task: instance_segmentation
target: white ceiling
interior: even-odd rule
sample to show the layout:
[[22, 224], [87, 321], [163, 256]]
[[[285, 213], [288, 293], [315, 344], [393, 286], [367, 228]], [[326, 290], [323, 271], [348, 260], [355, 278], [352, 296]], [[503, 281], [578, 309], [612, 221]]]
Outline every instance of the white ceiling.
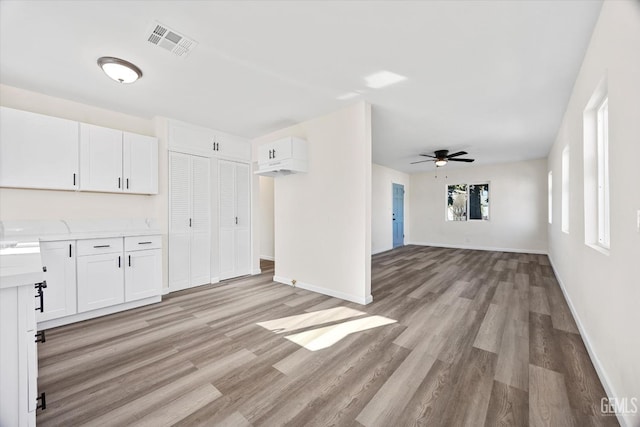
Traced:
[[[432, 152], [437, 149], [465, 150], [481, 164], [546, 157], [554, 139], [602, 3], [590, 0], [368, 2], [250, 1], [1, 1], [0, 6], [0, 82], [5, 84], [144, 117], [166, 116], [215, 128], [252, 138], [335, 110], [354, 102], [335, 99], [340, 95], [357, 89], [365, 91], [361, 98], [373, 104], [373, 162], [407, 172], [433, 170], [434, 164], [408, 165], [421, 152]], [[187, 58], [180, 58], [147, 42], [146, 33], [156, 20], [200, 43]], [[95, 63], [99, 56], [116, 56], [133, 62], [143, 70], [145, 76], [133, 85], [120, 85], [106, 78]], [[383, 69], [407, 76], [407, 81], [376, 91], [365, 87], [363, 77]]]

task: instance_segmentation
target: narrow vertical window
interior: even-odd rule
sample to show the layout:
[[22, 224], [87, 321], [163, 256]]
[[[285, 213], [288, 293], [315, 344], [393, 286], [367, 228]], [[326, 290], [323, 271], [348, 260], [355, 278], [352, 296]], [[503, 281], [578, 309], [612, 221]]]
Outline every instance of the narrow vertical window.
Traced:
[[553, 213], [552, 204], [552, 172], [551, 170], [548, 174], [548, 223], [552, 225], [552, 211]]
[[562, 215], [561, 228], [564, 233], [569, 233], [569, 207], [570, 185], [569, 181], [570, 155], [569, 147], [568, 146], [563, 149], [562, 156]]
[[597, 164], [598, 186], [597, 205], [598, 203], [598, 244], [603, 247], [609, 248], [610, 244], [610, 218], [609, 195], [609, 160], [608, 137], [608, 98], [605, 98], [597, 109]]

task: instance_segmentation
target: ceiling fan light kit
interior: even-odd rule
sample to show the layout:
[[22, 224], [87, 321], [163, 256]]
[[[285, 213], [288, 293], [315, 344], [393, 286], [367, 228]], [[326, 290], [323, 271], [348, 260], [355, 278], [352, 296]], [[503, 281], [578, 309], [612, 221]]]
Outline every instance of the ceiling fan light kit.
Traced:
[[468, 153], [464, 151], [460, 151], [452, 154], [448, 154], [450, 150], [435, 150], [434, 155], [424, 154], [420, 154], [420, 156], [427, 157], [431, 159], [412, 162], [410, 164], [414, 164], [426, 162], [435, 162], [436, 167], [441, 167], [446, 165], [449, 161], [466, 162], [470, 163], [476, 159], [461, 159], [456, 157], [468, 154]]

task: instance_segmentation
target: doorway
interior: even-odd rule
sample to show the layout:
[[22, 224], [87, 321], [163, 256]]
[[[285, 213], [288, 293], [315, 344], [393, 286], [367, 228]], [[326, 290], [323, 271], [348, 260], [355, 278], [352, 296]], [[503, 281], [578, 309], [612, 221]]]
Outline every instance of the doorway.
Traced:
[[393, 241], [393, 249], [404, 245], [404, 185], [392, 183], [392, 219]]

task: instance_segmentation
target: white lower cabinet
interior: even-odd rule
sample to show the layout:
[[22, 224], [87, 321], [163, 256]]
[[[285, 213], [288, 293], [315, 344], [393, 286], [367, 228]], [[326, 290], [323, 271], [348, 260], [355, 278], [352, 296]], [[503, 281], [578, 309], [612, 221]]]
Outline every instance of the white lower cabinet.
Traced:
[[38, 322], [69, 316], [77, 313], [76, 288], [76, 241], [55, 241], [53, 242], [41, 242], [40, 249], [43, 265], [46, 269], [44, 275], [47, 285], [43, 311], [37, 313], [36, 317]]
[[101, 254], [78, 256], [77, 262], [78, 270], [78, 311], [80, 313], [105, 307], [120, 304], [124, 302], [124, 277], [122, 261], [122, 252]]
[[125, 237], [125, 258], [126, 262], [125, 271], [125, 301], [129, 302], [161, 294], [162, 274], [162, 253], [160, 236], [145, 237]]
[[40, 399], [44, 394], [38, 396], [37, 381], [38, 374], [35, 313], [36, 307], [36, 295], [33, 284], [26, 284], [22, 286], [0, 289], [0, 311], [2, 318], [0, 325], [0, 426], [35, 426], [35, 418]]

